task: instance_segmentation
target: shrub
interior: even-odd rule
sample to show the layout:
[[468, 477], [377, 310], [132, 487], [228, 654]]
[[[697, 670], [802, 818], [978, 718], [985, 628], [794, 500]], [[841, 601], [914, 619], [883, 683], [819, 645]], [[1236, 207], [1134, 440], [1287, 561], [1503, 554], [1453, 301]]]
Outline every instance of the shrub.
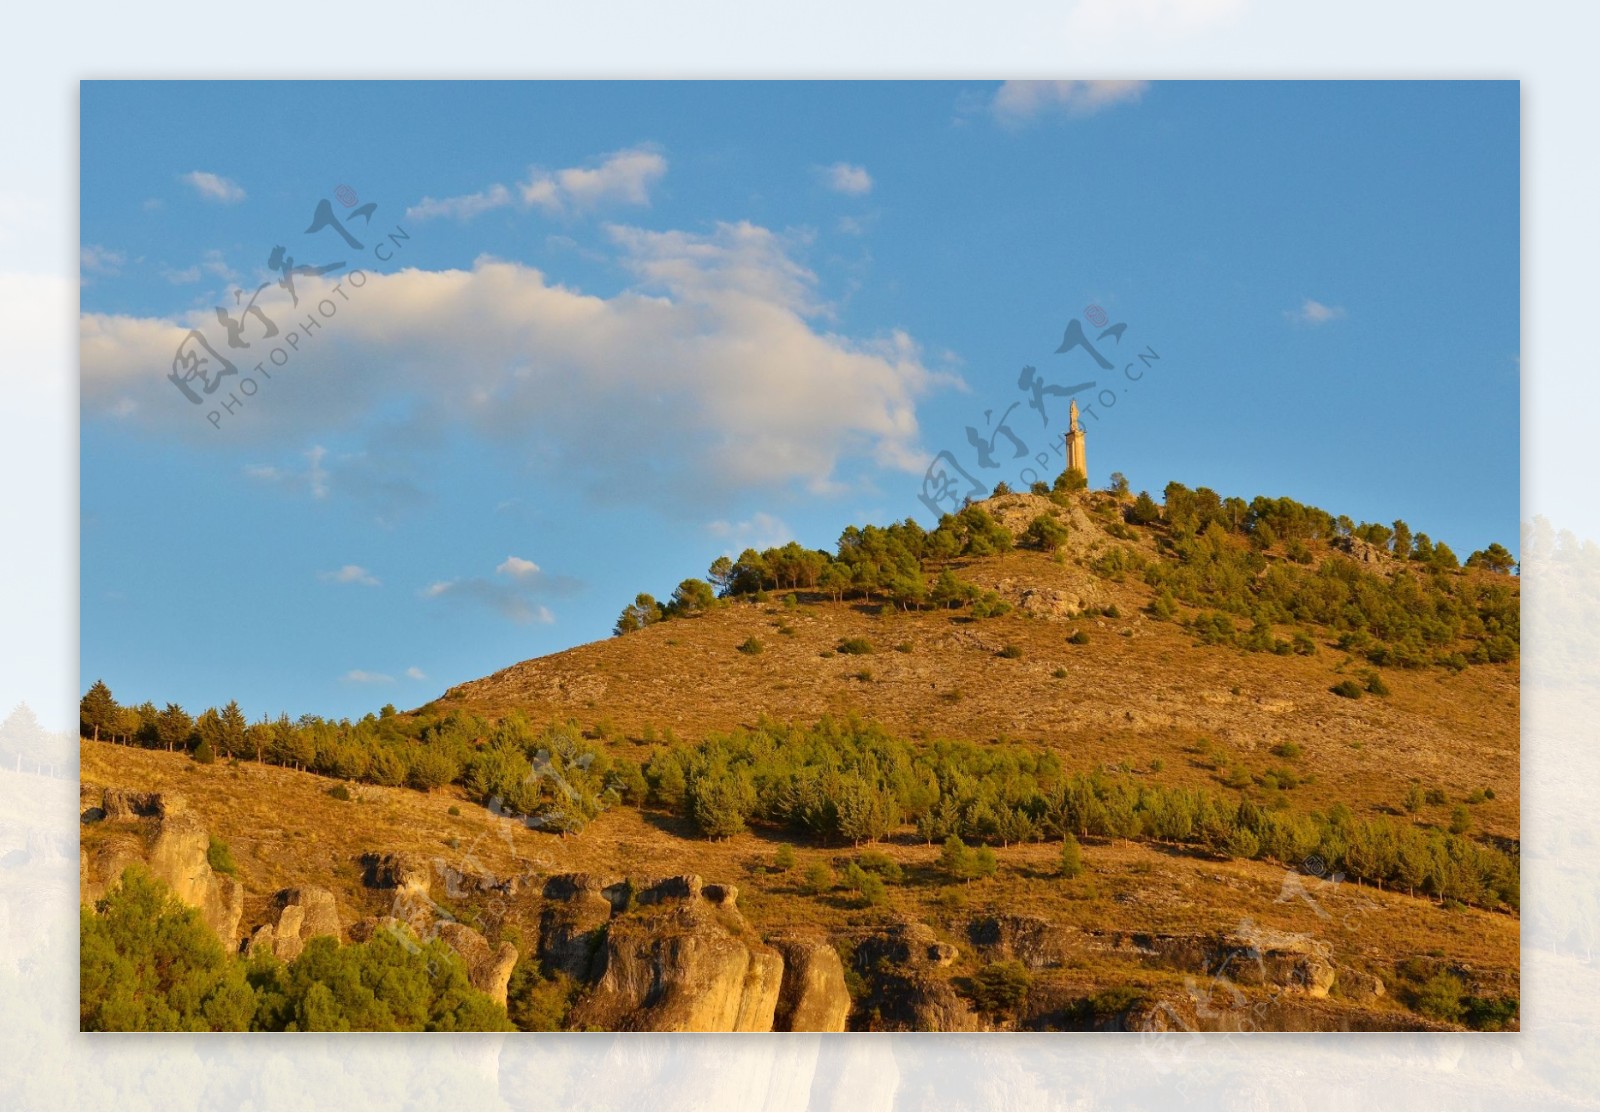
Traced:
[[952, 834], [946, 838], [941, 851], [940, 860], [941, 868], [954, 880], [965, 880], [973, 876], [974, 859], [970, 850], [958, 835]]
[[898, 863], [884, 852], [876, 850], [867, 850], [857, 856], [856, 863], [863, 869], [874, 874], [891, 883], [899, 883], [903, 877], [903, 872]]
[[1408, 789], [1403, 801], [1403, 807], [1409, 813], [1415, 814], [1423, 805], [1425, 797], [1420, 786], [1413, 783]]
[[763, 644], [753, 636], [748, 638], [737, 647], [738, 652], [748, 655], [759, 655], [763, 650]]
[[350, 801], [352, 798], [349, 788], [343, 784], [338, 784], [329, 789], [327, 794], [334, 799], [342, 801]]
[[912, 653], [914, 648], [912, 643], [908, 641], [903, 641], [894, 647], [895, 651], [904, 654]]
[[1465, 834], [1470, 828], [1472, 821], [1470, 813], [1466, 806], [1457, 804], [1452, 811], [1449, 826], [1450, 833], [1457, 835]]
[[1090, 640], [1088, 633], [1082, 630], [1078, 630], [1066, 639], [1068, 643], [1074, 645], [1088, 645]]
[[453, 817], [458, 817], [462, 814], [459, 805], [451, 805], [447, 810], [447, 814]]
[[1519, 1018], [1519, 999], [1515, 997], [1489, 998], [1467, 995], [1462, 1001], [1466, 1026], [1482, 1031], [1500, 1031], [1511, 1027]]
[[873, 680], [874, 675], [871, 669], [863, 668], [852, 674], [853, 678], [861, 682], [869, 682]]
[[1416, 990], [1413, 999], [1414, 1008], [1423, 1014], [1449, 1023], [1458, 1023], [1463, 1015], [1463, 988], [1461, 980], [1454, 975], [1442, 971], [1433, 975]]
[[1057, 667], [1051, 674], [1054, 679], [1064, 679], [1069, 675], [1066, 669], [1062, 667]]
[[1466, 803], [1470, 805], [1478, 805], [1484, 803], [1488, 797], [1484, 790], [1480, 789], [1474, 791], [1466, 797]]
[[839, 642], [836, 648], [838, 653], [852, 655], [864, 655], [874, 653], [874, 648], [869, 640], [857, 637], [845, 639]]
[[230, 875], [236, 874], [237, 868], [230, 849], [226, 843], [219, 839], [211, 837], [208, 845], [207, 856], [208, 863], [215, 872]]
[[779, 871], [786, 872], [794, 868], [797, 860], [794, 848], [786, 843], [779, 846], [774, 856], [774, 866]]
[[833, 889], [835, 882], [833, 871], [825, 862], [815, 861], [807, 869], [804, 876], [804, 887], [807, 892], [813, 895], [818, 895]]
[[1428, 805], [1437, 806], [1442, 806], [1448, 801], [1443, 790], [1436, 788], [1426, 790], [1425, 797], [1425, 801]]
[[1346, 679], [1331, 687], [1330, 691], [1337, 696], [1354, 700], [1359, 700], [1362, 695], [1362, 687], [1353, 680]]
[[1033, 979], [1026, 967], [1017, 959], [987, 964], [973, 977], [971, 997], [976, 1007], [982, 1012], [993, 1013], [1008, 1012], [1016, 1008], [1025, 1000]]
[[1285, 740], [1272, 747], [1270, 752], [1276, 756], [1289, 760], [1298, 759], [1302, 753], [1301, 748], [1296, 742]]
[[212, 764], [215, 760], [215, 754], [208, 741], [202, 738], [195, 747], [191, 753], [192, 760], [200, 764]]
[[844, 886], [855, 893], [863, 906], [875, 906], [883, 904], [887, 898], [887, 890], [882, 878], [861, 868], [857, 863], [853, 862], [846, 865], [842, 878]]
[[1023, 653], [1022, 649], [1014, 644], [1008, 643], [998, 652], [997, 656], [1008, 659], [1017, 659], [1022, 657]]
[[1374, 695], [1382, 697], [1390, 695], [1391, 691], [1379, 673], [1374, 670], [1369, 670], [1365, 675], [1366, 691]]
[[1081, 850], [1077, 839], [1069, 832], [1064, 835], [1061, 851], [1058, 858], [1058, 872], [1061, 877], [1068, 879], [1077, 878], [1082, 872]]
[[973, 860], [973, 876], [980, 878], [990, 878], [996, 874], [998, 866], [997, 858], [993, 850], [986, 846], [979, 846], [976, 851]]

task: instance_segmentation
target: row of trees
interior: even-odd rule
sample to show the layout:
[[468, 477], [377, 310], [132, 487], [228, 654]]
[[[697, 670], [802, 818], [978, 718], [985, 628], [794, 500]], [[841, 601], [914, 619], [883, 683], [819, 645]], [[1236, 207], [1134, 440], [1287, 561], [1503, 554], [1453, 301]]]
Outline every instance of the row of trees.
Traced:
[[572, 722], [536, 728], [517, 712], [496, 722], [458, 711], [400, 716], [391, 705], [355, 721], [306, 716], [292, 721], [285, 715], [248, 724], [235, 702], [193, 717], [179, 705], [121, 707], [103, 681], [96, 680], [80, 702], [82, 736], [189, 754], [201, 761], [234, 758], [268, 763], [336, 778], [429, 791], [457, 782], [482, 803], [523, 819], [528, 825], [564, 834], [577, 832], [610, 803], [642, 800], [644, 781], [636, 763], [613, 759], [592, 744]]
[[1397, 826], [1388, 819], [1359, 820], [1343, 805], [1323, 814], [1297, 815], [1263, 808], [1244, 796], [1225, 799], [1203, 789], [1139, 784], [1125, 775], [1067, 773], [1048, 749], [1008, 743], [986, 746], [954, 741], [915, 746], [861, 721], [825, 719], [810, 728], [763, 722], [757, 728], [658, 749], [644, 769], [653, 800], [687, 818], [708, 838], [727, 838], [754, 823], [785, 829], [820, 842], [872, 843], [909, 824], [928, 844], [949, 842], [1002, 845], [1072, 836], [1151, 840], [1194, 845], [1235, 857], [1270, 858], [1295, 867], [1315, 855], [1352, 878], [1482, 905], [1518, 905], [1519, 869], [1515, 855], [1458, 835], [1419, 826]]
[[[826, 594], [836, 602], [853, 599], [884, 602], [909, 610], [933, 607], [975, 606], [977, 617], [993, 616], [1009, 608], [994, 594], [957, 579], [947, 566], [954, 559], [1004, 553], [1018, 546], [1017, 538], [979, 505], [945, 516], [931, 533], [911, 519], [885, 527], [846, 527], [834, 553], [807, 549], [794, 542], [760, 551], [747, 548], [737, 559], [722, 555], [708, 568], [708, 580], [684, 579], [664, 603], [643, 592], [621, 612], [613, 632], [627, 634], [660, 621], [705, 613], [721, 599], [753, 598], [771, 592], [808, 591]], [[1050, 515], [1042, 513], [1026, 530], [1021, 543], [1042, 549], [1055, 549], [1067, 538], [1066, 526]]]

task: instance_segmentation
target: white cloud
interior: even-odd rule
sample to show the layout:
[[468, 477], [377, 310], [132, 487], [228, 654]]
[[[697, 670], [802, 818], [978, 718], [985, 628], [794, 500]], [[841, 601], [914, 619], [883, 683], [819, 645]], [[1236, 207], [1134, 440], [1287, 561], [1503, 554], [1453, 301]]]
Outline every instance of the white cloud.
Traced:
[[[290, 371], [275, 374], [227, 425], [228, 435], [260, 443], [313, 444], [304, 467], [257, 468], [252, 474], [292, 485], [318, 498], [356, 485], [352, 472], [365, 460], [367, 488], [380, 489], [427, 449], [415, 442], [460, 431], [505, 445], [596, 498], [658, 502], [793, 485], [829, 490], [842, 460], [861, 460], [915, 474], [927, 465], [918, 437], [917, 399], [960, 379], [925, 367], [917, 343], [905, 332], [858, 338], [826, 328], [830, 310], [815, 275], [795, 258], [796, 243], [758, 225], [722, 224], [707, 234], [607, 226], [612, 260], [635, 278], [632, 287], [606, 298], [559, 285], [529, 266], [481, 258], [470, 270], [375, 272], [296, 354]], [[125, 397], [139, 404], [129, 421], [160, 437], [216, 438], [204, 406], [190, 406], [163, 375], [189, 328], [215, 329], [214, 313], [200, 308], [173, 320], [86, 313], [79, 318], [84, 412], [107, 413]], [[321, 444], [363, 436], [407, 404], [427, 420], [416, 428], [333, 460]], [[333, 277], [300, 281], [302, 305], [331, 295]], [[286, 302], [265, 305], [286, 331], [293, 326]], [[238, 377], [223, 380], [230, 391], [251, 372], [242, 365]], [[416, 498], [412, 487], [392, 496]]]
[[380, 581], [367, 570], [361, 566], [353, 564], [346, 564], [336, 571], [319, 573], [318, 577], [321, 581], [342, 584], [351, 584], [374, 587], [379, 586]]
[[227, 282], [234, 282], [238, 276], [228, 264], [220, 251], [213, 249], [205, 252], [201, 261], [182, 269], [165, 268], [161, 271], [170, 283], [177, 284], [188, 284], [196, 282], [207, 274]]
[[873, 180], [865, 168], [839, 161], [821, 171], [829, 188], [840, 193], [855, 196], [860, 196], [869, 193], [873, 187]]
[[1313, 299], [1307, 298], [1298, 310], [1285, 311], [1285, 317], [1293, 322], [1310, 326], [1318, 326], [1346, 317], [1346, 311], [1343, 307], [1327, 305]]
[[784, 544], [794, 539], [794, 534], [780, 518], [765, 512], [756, 512], [748, 519], [735, 523], [724, 520], [713, 521], [706, 526], [712, 535], [729, 543], [729, 555], [734, 555], [746, 548], [764, 549]]
[[245, 468], [246, 475], [255, 479], [279, 485], [294, 491], [307, 491], [314, 499], [326, 499], [330, 493], [329, 474], [324, 464], [329, 451], [321, 445], [315, 445], [303, 454], [307, 464], [303, 470], [281, 468], [273, 465], [250, 465]]
[[527, 578], [538, 574], [540, 569], [537, 563], [512, 555], [495, 568], [498, 573], [509, 575], [515, 578]]
[[669, 162], [651, 145], [642, 145], [607, 154], [594, 166], [549, 170], [531, 167], [527, 181], [518, 183], [514, 192], [499, 182], [473, 194], [439, 199], [427, 197], [407, 210], [406, 217], [413, 220], [444, 218], [469, 220], [485, 212], [519, 203], [525, 208], [536, 207], [554, 215], [587, 211], [609, 205], [649, 206], [651, 188], [665, 175]]
[[495, 580], [477, 576], [438, 581], [423, 589], [422, 596], [431, 599], [446, 599], [483, 606], [518, 624], [554, 623], [554, 615], [537, 600], [544, 595], [569, 595], [582, 587], [581, 582], [571, 577], [547, 574], [535, 562], [509, 555], [494, 571], [504, 579]]
[[83, 273], [109, 276], [117, 274], [126, 260], [124, 254], [96, 245], [81, 245], [80, 250], [80, 269]]
[[202, 199], [223, 204], [232, 204], [242, 201], [247, 194], [236, 182], [213, 173], [196, 170], [182, 176], [181, 180], [191, 186]]
[[428, 679], [423, 670], [416, 666], [410, 666], [405, 671], [406, 678], [419, 681]]
[[385, 684], [394, 682], [394, 677], [390, 675], [361, 669], [353, 669], [344, 674], [343, 680], [350, 683], [369, 684]]
[[991, 103], [991, 109], [998, 120], [1007, 125], [1020, 125], [1046, 112], [1059, 112], [1078, 117], [1088, 116], [1120, 103], [1139, 100], [1150, 84], [1144, 81], [1068, 81], [1007, 81], [997, 90]]
[[447, 218], [469, 220], [485, 212], [511, 205], [514, 199], [511, 191], [503, 185], [496, 184], [483, 191], [469, 195], [436, 199], [427, 196], [406, 211], [406, 218], [412, 220], [423, 220], [437, 218]]

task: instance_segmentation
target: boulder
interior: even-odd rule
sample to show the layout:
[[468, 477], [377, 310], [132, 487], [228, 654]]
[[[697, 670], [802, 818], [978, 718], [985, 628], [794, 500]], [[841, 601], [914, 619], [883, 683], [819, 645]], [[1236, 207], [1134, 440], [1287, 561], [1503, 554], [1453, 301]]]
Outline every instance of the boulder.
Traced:
[[498, 949], [491, 950], [485, 937], [472, 927], [455, 921], [441, 921], [437, 927], [438, 937], [459, 954], [466, 965], [470, 981], [474, 987], [489, 995], [502, 1005], [506, 1004], [509, 979], [518, 958], [517, 948], [507, 942], [502, 942]]
[[322, 934], [341, 940], [343, 933], [334, 895], [328, 890], [314, 887], [281, 890], [273, 899], [271, 906], [272, 921], [260, 927], [250, 938], [247, 949], [252, 954], [263, 948], [269, 949], [282, 961], [288, 962], [298, 957], [310, 939]]
[[773, 1023], [774, 1031], [805, 1032], [842, 1032], [852, 1003], [846, 985], [843, 963], [836, 949], [821, 937], [784, 935], [768, 939], [769, 944], [782, 956], [783, 968], [781, 986]]

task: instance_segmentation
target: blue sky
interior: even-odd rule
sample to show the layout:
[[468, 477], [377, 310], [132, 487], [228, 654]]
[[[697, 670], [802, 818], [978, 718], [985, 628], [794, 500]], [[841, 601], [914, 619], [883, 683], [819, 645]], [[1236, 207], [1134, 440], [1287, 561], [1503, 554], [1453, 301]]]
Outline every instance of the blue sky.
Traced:
[[[249, 713], [359, 714], [390, 701], [405, 708], [512, 662], [607, 635], [619, 609], [639, 589], [662, 595], [722, 552], [789, 539], [830, 548], [845, 524], [932, 516], [919, 498], [927, 465], [941, 449], [982, 482], [1009, 479], [1063, 431], [1065, 398], [1046, 397], [1046, 422], [1017, 387], [1025, 364], [1056, 386], [1085, 382], [1092, 480], [1118, 470], [1155, 493], [1172, 478], [1234, 495], [1285, 494], [1359, 519], [1407, 521], [1465, 554], [1496, 539], [1515, 549], [1519, 506], [1519, 91], [1516, 83], [623, 83], [84, 83], [81, 127], [82, 681], [103, 676], [123, 701], [176, 699], [194, 710], [235, 697]], [[191, 327], [237, 368], [195, 406], [166, 377]], [[1079, 351], [1055, 355], [1067, 324], [1094, 308], [1127, 329], [1100, 342], [1110, 373]], [[1029, 454], [983, 470], [965, 435], [1003, 418]], [[230, 349], [214, 309], [264, 285], [256, 300], [279, 336], [236, 311], [248, 349]], [[342, 271], [295, 277], [296, 307], [267, 258], [280, 245], [302, 266], [346, 263]], [[330, 228], [306, 232], [322, 199], [360, 248]], [[1160, 355], [1135, 382], [1121, 370], [1141, 350]]]

